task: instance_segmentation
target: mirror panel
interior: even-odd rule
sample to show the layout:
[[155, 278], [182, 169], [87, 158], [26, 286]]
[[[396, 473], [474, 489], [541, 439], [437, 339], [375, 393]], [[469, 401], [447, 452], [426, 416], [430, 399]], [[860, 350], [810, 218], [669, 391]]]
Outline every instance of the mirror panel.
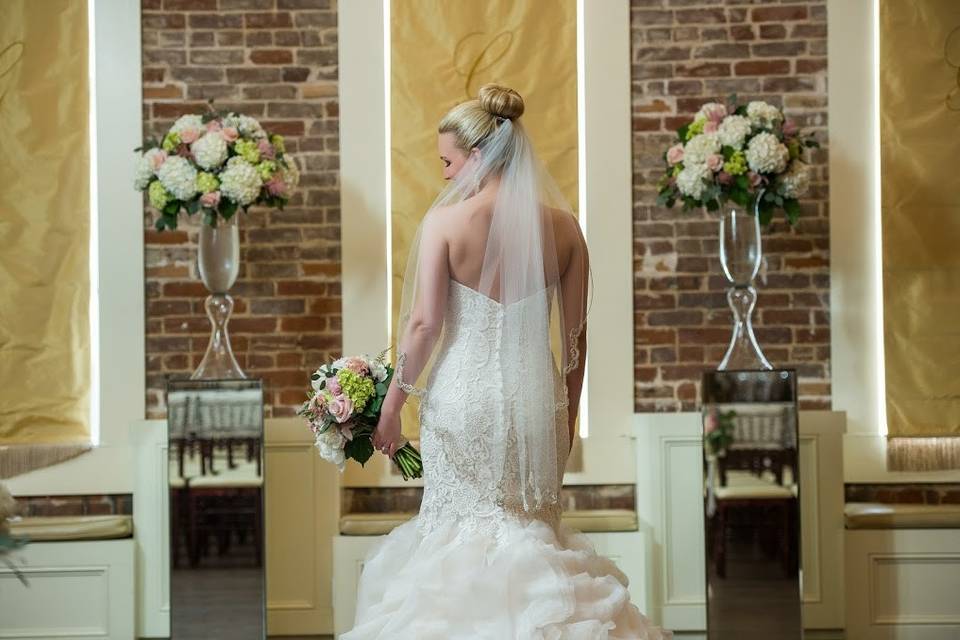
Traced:
[[171, 637], [178, 640], [193, 639], [262, 640], [265, 636], [264, 490], [263, 455], [263, 393], [261, 380], [169, 380], [166, 388], [169, 458], [170, 552], [170, 595]]
[[798, 436], [795, 372], [786, 370], [772, 371], [710, 371], [703, 375], [703, 449], [708, 639], [713, 640], [740, 640], [776, 638], [786, 640], [802, 638], [801, 604]]

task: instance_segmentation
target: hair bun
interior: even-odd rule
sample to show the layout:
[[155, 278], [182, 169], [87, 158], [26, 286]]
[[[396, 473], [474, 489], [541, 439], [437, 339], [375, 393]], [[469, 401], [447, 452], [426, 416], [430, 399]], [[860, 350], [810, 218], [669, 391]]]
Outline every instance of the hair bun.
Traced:
[[478, 97], [481, 107], [493, 115], [513, 120], [520, 117], [524, 111], [524, 102], [521, 96], [513, 89], [493, 83], [489, 83], [480, 87]]

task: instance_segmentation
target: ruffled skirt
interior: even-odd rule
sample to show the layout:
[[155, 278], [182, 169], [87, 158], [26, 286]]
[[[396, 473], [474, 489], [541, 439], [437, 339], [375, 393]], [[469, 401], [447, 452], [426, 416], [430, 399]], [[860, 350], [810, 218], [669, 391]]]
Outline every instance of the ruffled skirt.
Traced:
[[654, 626], [629, 599], [627, 578], [611, 560], [598, 554], [587, 536], [561, 523], [556, 531], [543, 521], [506, 520], [498, 536], [462, 529], [456, 521], [441, 525], [423, 536], [417, 529], [417, 516], [392, 530], [367, 554], [360, 581], [354, 627], [338, 640], [658, 640], [672, 638], [672, 633]]

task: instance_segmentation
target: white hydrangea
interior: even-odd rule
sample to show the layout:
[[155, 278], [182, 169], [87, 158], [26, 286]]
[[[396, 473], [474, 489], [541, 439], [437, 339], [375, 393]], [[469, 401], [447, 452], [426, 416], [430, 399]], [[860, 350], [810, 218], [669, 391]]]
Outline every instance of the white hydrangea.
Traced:
[[336, 427], [331, 425], [324, 433], [316, 435], [315, 444], [319, 451], [320, 457], [336, 465], [340, 471], [344, 470], [346, 458], [344, 452], [345, 439]]
[[197, 173], [196, 169], [188, 160], [179, 156], [168, 157], [156, 174], [164, 188], [179, 200], [190, 200], [197, 192], [196, 181]]
[[135, 188], [141, 191], [145, 189], [157, 174], [157, 167], [161, 167], [166, 158], [166, 152], [159, 148], [152, 148], [141, 156], [136, 167]]
[[720, 140], [716, 133], [705, 133], [694, 136], [684, 145], [684, 164], [704, 164], [709, 156], [716, 154], [720, 152]]
[[191, 150], [197, 163], [200, 167], [208, 170], [217, 168], [227, 159], [228, 151], [228, 145], [220, 133], [216, 132], [209, 132], [197, 139], [191, 146]]
[[685, 164], [684, 169], [677, 175], [676, 184], [681, 194], [692, 197], [696, 199], [700, 199], [706, 186], [705, 180], [711, 179], [712, 173], [708, 167], [704, 164]]
[[783, 121], [783, 115], [778, 107], [762, 101], [752, 101], [747, 106], [747, 116], [753, 125], [762, 128], [771, 128]]
[[789, 157], [789, 152], [786, 146], [781, 143], [774, 134], [763, 132], [751, 139], [749, 143], [745, 154], [748, 165], [753, 172], [766, 174], [782, 172], [786, 167]]
[[268, 136], [257, 119], [249, 116], [236, 114], [229, 114], [223, 121], [223, 126], [236, 128], [242, 136], [256, 138], [265, 138]]
[[256, 199], [262, 186], [262, 180], [257, 169], [237, 155], [228, 161], [226, 167], [220, 175], [221, 189], [221, 194], [241, 205], [249, 205]]
[[300, 177], [299, 169], [294, 159], [288, 155], [284, 155], [283, 162], [281, 166], [281, 176], [286, 186], [288, 194], [292, 194], [294, 188], [298, 185]]
[[184, 131], [189, 129], [194, 130], [202, 130], [206, 128], [202, 121], [202, 117], [198, 115], [183, 115], [174, 123], [170, 130], [170, 133], [175, 133], [179, 135]]
[[717, 134], [720, 141], [721, 145], [731, 147], [736, 150], [741, 150], [747, 137], [751, 130], [751, 124], [749, 119], [743, 116], [733, 115], [724, 119], [719, 126]]
[[790, 165], [786, 173], [779, 177], [779, 181], [780, 193], [787, 198], [798, 198], [804, 196], [810, 185], [811, 176], [809, 166], [805, 163], [799, 160], [794, 160]]

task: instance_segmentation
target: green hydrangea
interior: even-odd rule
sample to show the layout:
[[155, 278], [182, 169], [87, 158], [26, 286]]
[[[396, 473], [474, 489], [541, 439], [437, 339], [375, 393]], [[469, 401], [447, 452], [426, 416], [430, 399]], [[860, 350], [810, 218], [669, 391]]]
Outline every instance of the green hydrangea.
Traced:
[[683, 168], [683, 166], [681, 162], [673, 167], [672, 176], [676, 177], [682, 172]]
[[148, 195], [151, 205], [158, 209], [162, 210], [168, 203], [172, 199], [172, 195], [165, 189], [159, 180], [153, 180], [148, 187]]
[[274, 161], [266, 160], [257, 165], [256, 168], [260, 176], [263, 181], [268, 181], [277, 169], [277, 165]]
[[746, 173], [747, 169], [747, 163], [745, 155], [742, 151], [738, 151], [733, 154], [729, 160], [724, 163], [723, 170], [727, 173], [734, 176]]
[[270, 142], [279, 153], [285, 153], [285, 149], [284, 140], [283, 136], [277, 134], [270, 136]]
[[363, 410], [369, 400], [375, 393], [375, 386], [372, 379], [363, 376], [347, 368], [342, 368], [337, 373], [337, 378], [344, 393], [350, 398], [354, 405], [355, 411], [359, 412]]
[[164, 138], [162, 143], [162, 147], [164, 151], [171, 152], [177, 148], [180, 145], [181, 141], [179, 134], [175, 133], [168, 133]]
[[688, 127], [686, 135], [686, 139], [689, 140], [695, 136], [703, 133], [706, 122], [705, 118], [697, 119]]
[[202, 193], [209, 193], [217, 190], [220, 185], [219, 180], [213, 174], [205, 172], [198, 172], [196, 180], [196, 189]]
[[238, 139], [235, 144], [235, 150], [237, 154], [249, 163], [256, 165], [260, 159], [260, 153], [258, 145], [255, 141], [243, 139]]

